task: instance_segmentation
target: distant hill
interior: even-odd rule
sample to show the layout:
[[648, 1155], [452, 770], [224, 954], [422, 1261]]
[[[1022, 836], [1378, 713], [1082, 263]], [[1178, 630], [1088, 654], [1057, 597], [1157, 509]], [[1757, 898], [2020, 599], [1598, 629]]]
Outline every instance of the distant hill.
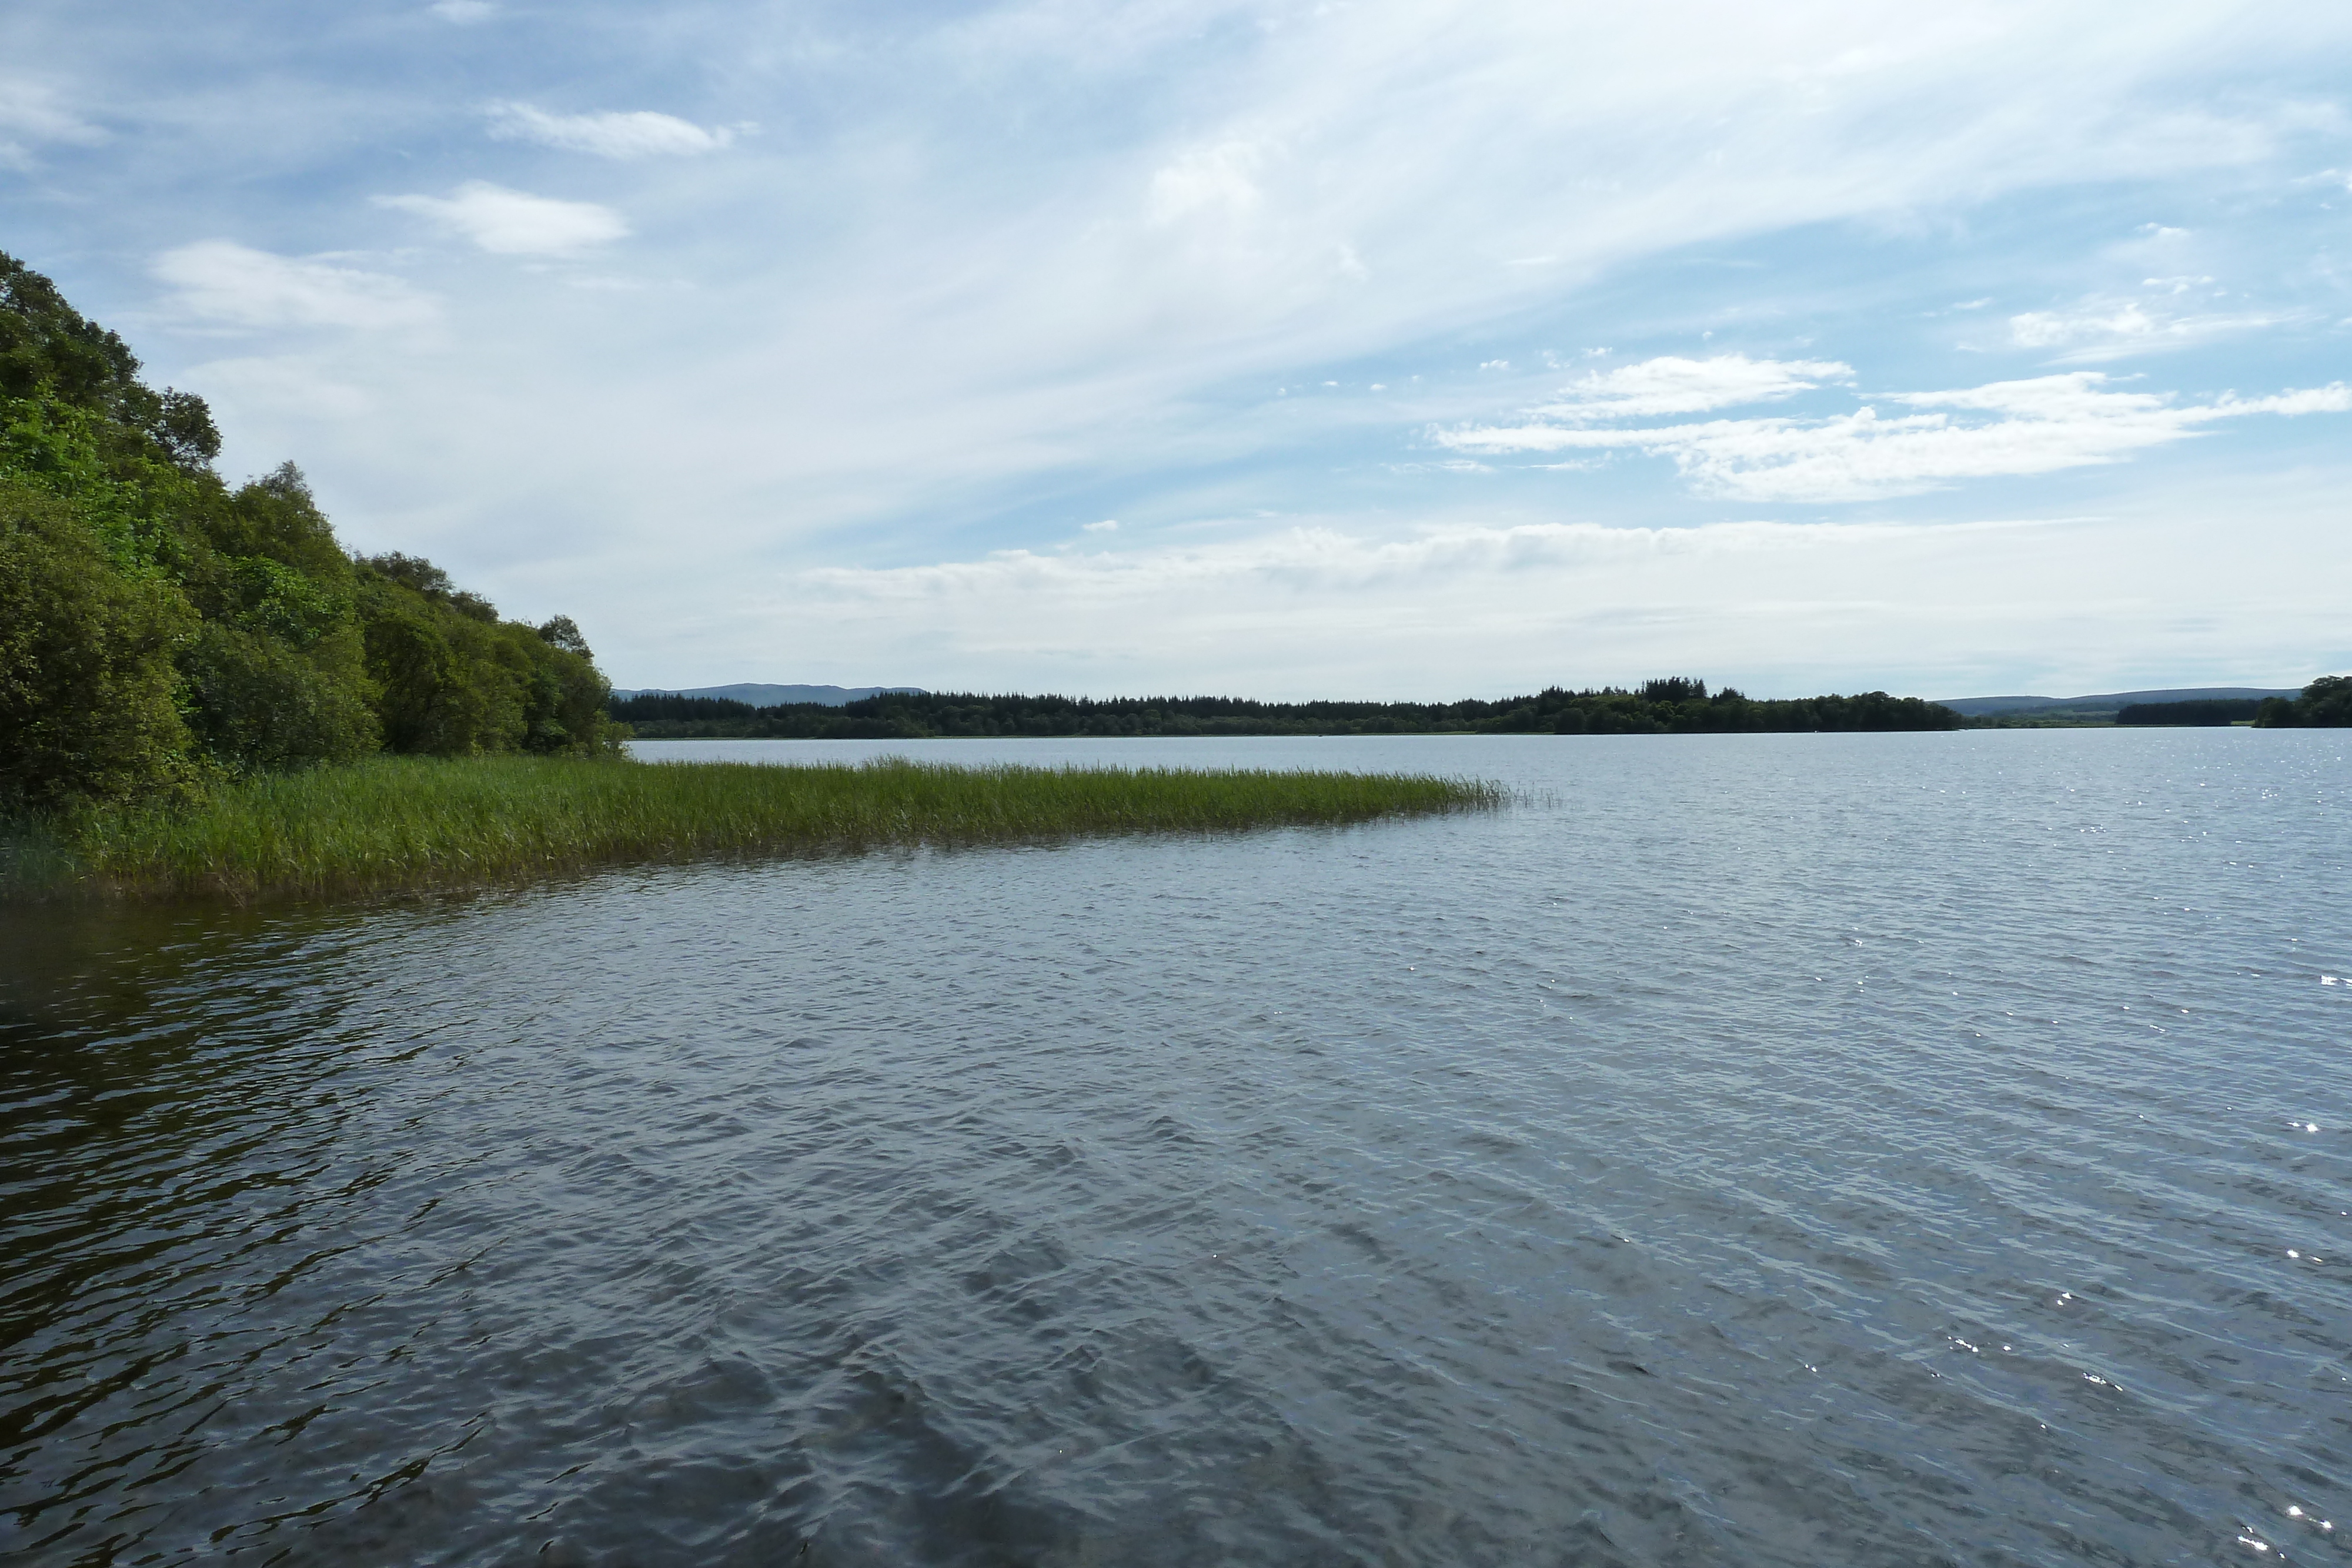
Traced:
[[923, 688], [871, 686], [852, 688], [827, 685], [788, 685], [745, 683], [701, 688], [614, 688], [614, 698], [623, 699], [644, 695], [680, 695], [742, 702], [760, 708], [796, 703], [836, 706], [886, 694], [928, 695]]
[[2299, 695], [2298, 689], [2230, 687], [2206, 687], [2141, 691], [2063, 697], [2032, 695], [1990, 696], [1937, 700], [1943, 706], [1970, 717], [2009, 714], [2030, 714], [2053, 710], [2089, 713], [2112, 713], [2130, 705], [2209, 700], [2256, 700], [2274, 696], [2292, 699]]

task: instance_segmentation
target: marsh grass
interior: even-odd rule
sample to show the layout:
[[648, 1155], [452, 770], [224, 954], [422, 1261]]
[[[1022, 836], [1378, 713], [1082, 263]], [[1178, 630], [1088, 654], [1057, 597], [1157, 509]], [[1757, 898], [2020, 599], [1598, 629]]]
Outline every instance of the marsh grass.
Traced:
[[1124, 833], [1215, 832], [1274, 825], [1341, 824], [1387, 816], [1488, 808], [1504, 803], [1505, 791], [1486, 782], [1412, 775], [1220, 769], [940, 766], [888, 758], [858, 765], [774, 766], [742, 763], [646, 763], [497, 757], [455, 760], [393, 758], [251, 779], [181, 810], [110, 808], [19, 827], [0, 875], [11, 895], [252, 896], [370, 893], [507, 881], [592, 864], [763, 852], [808, 852], [925, 844], [954, 845]]

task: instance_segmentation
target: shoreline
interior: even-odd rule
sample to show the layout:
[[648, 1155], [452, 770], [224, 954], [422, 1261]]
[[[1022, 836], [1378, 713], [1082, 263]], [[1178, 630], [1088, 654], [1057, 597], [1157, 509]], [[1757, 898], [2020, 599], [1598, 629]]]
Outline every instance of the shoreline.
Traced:
[[1227, 832], [1283, 826], [1348, 825], [1388, 818], [1496, 809], [1508, 796], [1492, 782], [1412, 774], [1253, 769], [922, 763], [890, 758], [784, 768], [754, 762], [598, 760], [500, 756], [451, 759], [388, 758], [238, 781], [182, 809], [117, 805], [18, 824], [5, 841], [0, 895], [6, 903], [349, 896], [524, 882], [594, 866], [749, 855], [855, 852], [887, 848], [1049, 841], [1118, 834]]

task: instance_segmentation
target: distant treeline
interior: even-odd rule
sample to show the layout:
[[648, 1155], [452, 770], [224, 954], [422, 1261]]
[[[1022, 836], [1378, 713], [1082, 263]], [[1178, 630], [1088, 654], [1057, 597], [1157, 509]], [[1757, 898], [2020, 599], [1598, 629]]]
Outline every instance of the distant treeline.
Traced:
[[1730, 688], [1710, 694], [1703, 680], [1674, 678], [1650, 681], [1637, 690], [1551, 688], [1529, 696], [1441, 704], [1339, 702], [1275, 703], [1227, 697], [1078, 698], [1050, 695], [951, 694], [887, 694], [836, 706], [803, 703], [762, 708], [721, 699], [653, 695], [610, 702], [607, 711], [644, 738], [773, 738], [906, 739], [940, 737], [1381, 735], [1453, 733], [1624, 734], [1937, 730], [1959, 728], [1960, 716], [1938, 705], [1879, 692], [1784, 700], [1753, 700]]
[[2352, 727], [2352, 676], [2323, 676], [2305, 686], [2298, 699], [2267, 698], [2260, 704], [2253, 719], [2256, 727]]
[[505, 751], [586, 753], [612, 749], [622, 734], [602, 713], [609, 690], [575, 624], [560, 615], [539, 626], [509, 622], [426, 560], [394, 553], [357, 559], [344, 551], [292, 463], [233, 489], [211, 467], [221, 441], [202, 399], [142, 384], [136, 358], [118, 336], [76, 313], [48, 279], [0, 253], [0, 818], [96, 802], [188, 798], [223, 781], [390, 752], [465, 755]]
[[2254, 718], [2261, 705], [2259, 699], [2202, 699], [2173, 702], [2127, 705], [2118, 710], [2113, 722], [2122, 727], [2221, 727]]

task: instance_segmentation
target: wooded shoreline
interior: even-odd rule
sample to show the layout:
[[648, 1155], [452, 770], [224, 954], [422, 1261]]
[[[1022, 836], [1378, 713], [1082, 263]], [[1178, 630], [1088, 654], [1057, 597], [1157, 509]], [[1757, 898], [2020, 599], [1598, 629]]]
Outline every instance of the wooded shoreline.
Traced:
[[1526, 696], [1437, 704], [1323, 701], [1284, 703], [1211, 696], [1098, 699], [1006, 694], [889, 693], [844, 705], [795, 704], [762, 708], [724, 699], [650, 694], [608, 702], [607, 714], [645, 739], [717, 738], [901, 739], [1023, 737], [1097, 737], [1458, 734], [1659, 734], [1942, 730], [1961, 727], [1960, 715], [1940, 706], [1881, 692], [1781, 700], [1752, 700], [1733, 688], [1711, 692], [1704, 680], [1675, 677], [1650, 681], [1639, 688], [1549, 689]]

